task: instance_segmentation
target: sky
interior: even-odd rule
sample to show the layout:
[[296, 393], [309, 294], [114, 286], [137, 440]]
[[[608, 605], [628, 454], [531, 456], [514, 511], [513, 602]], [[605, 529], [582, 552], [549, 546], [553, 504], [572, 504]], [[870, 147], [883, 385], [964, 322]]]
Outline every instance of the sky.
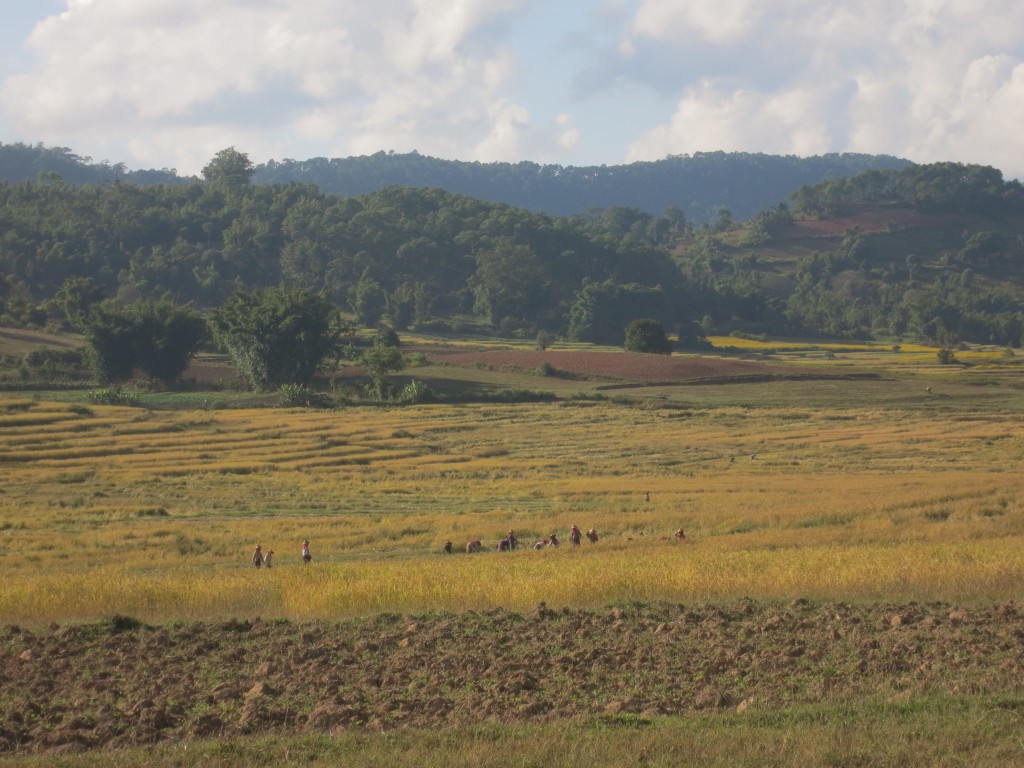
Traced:
[[413, 151], [445, 159], [593, 165], [614, 164], [719, 150], [807, 156], [831, 152], [889, 154], [920, 162], [951, 161], [995, 166], [1008, 178], [1024, 178], [1024, 2], [1010, 0], [373, 0], [0, 0], [0, 141], [66, 146], [80, 156], [140, 168], [173, 168], [183, 175], [198, 173], [216, 152], [232, 145], [256, 162]]

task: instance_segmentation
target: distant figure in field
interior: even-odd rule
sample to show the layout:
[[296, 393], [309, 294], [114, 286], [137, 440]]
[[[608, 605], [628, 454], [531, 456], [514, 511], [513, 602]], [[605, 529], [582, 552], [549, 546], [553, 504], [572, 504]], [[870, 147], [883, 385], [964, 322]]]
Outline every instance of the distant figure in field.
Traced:
[[511, 551], [511, 547], [510, 543], [507, 539], [503, 539], [498, 542], [497, 549], [498, 552], [507, 552]]
[[676, 531], [674, 535], [676, 539], [680, 542], [686, 541], [686, 536], [684, 530], [681, 528]]
[[644, 493], [645, 498], [645, 502], [649, 502], [650, 500], [650, 492], [648, 491]]
[[301, 558], [304, 564], [307, 564], [311, 562], [312, 558], [310, 551], [309, 542], [308, 540], [304, 540], [302, 545], [301, 554]]
[[261, 545], [257, 544], [253, 553], [252, 558], [252, 563], [256, 569], [260, 569], [263, 563], [263, 557], [261, 547]]
[[272, 559], [274, 552], [271, 548], [264, 556], [263, 561], [264, 566], [269, 569], [272, 567]]
[[543, 538], [537, 542], [532, 546], [536, 550], [542, 550], [548, 546], [548, 538]]
[[453, 550], [452, 542], [449, 540], [444, 543], [443, 550], [446, 554], [451, 554]]
[[930, 385], [925, 388], [925, 391], [930, 394], [932, 392], [932, 388]]
[[509, 550], [512, 551], [516, 549], [518, 542], [513, 530], [509, 530], [507, 537], [507, 541], [509, 546]]
[[482, 548], [482, 543], [478, 540], [472, 540], [467, 543], [466, 548], [466, 553], [476, 553], [480, 552]]
[[552, 533], [548, 540], [548, 546], [556, 548], [559, 547], [560, 543], [555, 533]]
[[579, 547], [581, 539], [581, 534], [580, 530], [577, 525], [574, 524], [571, 528], [569, 536], [571, 542], [574, 547]]
[[598, 536], [597, 532], [595, 528], [591, 528], [586, 534], [587, 537], [590, 542], [595, 543], [598, 541]]

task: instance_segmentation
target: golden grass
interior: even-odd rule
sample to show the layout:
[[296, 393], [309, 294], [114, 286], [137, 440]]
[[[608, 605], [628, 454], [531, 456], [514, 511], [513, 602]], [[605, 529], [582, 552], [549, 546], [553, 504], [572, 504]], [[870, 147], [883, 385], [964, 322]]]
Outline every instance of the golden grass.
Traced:
[[[0, 620], [30, 623], [128, 613], [147, 620], [256, 614], [299, 618], [440, 609], [526, 608], [542, 600], [554, 606], [652, 599], [699, 601], [746, 595], [768, 597], [814, 596], [848, 600], [1007, 598], [1024, 585], [1024, 494], [1019, 485], [1019, 459], [1024, 449], [1024, 417], [1011, 410], [960, 408], [954, 413], [866, 405], [854, 408], [732, 407], [654, 410], [609, 404], [428, 406], [389, 410], [357, 408], [334, 412], [277, 409], [191, 413], [96, 406], [87, 412], [61, 404], [19, 402], [18, 415], [47, 417], [7, 425], [0, 434], [0, 544], [4, 551], [5, 578], [0, 597]], [[482, 539], [489, 548], [512, 527], [525, 545], [557, 531], [564, 539], [572, 523], [601, 532], [600, 544], [538, 552], [443, 556], [440, 545]], [[247, 564], [256, 542], [276, 550], [277, 569], [258, 573]], [[311, 538], [316, 562], [307, 569], [298, 565], [298, 545]], [[680, 547], [670, 534], [684, 526], [689, 540]]]

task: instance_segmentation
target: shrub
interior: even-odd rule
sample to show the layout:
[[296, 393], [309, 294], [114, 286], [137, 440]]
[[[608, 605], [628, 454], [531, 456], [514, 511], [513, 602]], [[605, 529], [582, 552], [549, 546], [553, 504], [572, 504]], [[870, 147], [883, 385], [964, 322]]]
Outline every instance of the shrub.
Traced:
[[289, 407], [328, 407], [333, 403], [326, 395], [303, 385], [295, 384], [282, 384], [279, 391], [282, 406]]
[[642, 318], [631, 321], [626, 327], [624, 347], [627, 351], [670, 355], [673, 350], [662, 324], [656, 320], [648, 318]]
[[401, 402], [411, 404], [430, 402], [434, 399], [435, 394], [433, 390], [423, 382], [413, 378], [403, 389], [399, 398]]
[[95, 390], [91, 390], [87, 393], [87, 397], [91, 403], [102, 405], [138, 405], [137, 394], [118, 387], [109, 387]]

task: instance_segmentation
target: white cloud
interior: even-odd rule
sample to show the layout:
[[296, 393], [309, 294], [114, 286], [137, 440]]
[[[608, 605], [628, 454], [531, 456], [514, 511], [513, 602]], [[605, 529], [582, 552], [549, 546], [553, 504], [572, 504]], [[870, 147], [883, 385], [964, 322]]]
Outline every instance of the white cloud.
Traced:
[[642, 133], [628, 148], [629, 159], [654, 159], [668, 154], [725, 149], [772, 152], [864, 151], [901, 155], [920, 162], [957, 159], [994, 165], [1010, 175], [1024, 175], [1024, 132], [1019, 128], [1024, 110], [1024, 5], [1015, 0], [869, 0], [855, 4], [833, 0], [783, 0], [756, 3], [752, 0], [642, 0], [619, 46], [630, 61], [646, 57], [648, 70], [677, 67], [675, 111], [663, 124]]
[[232, 144], [257, 160], [293, 156], [312, 139], [343, 154], [392, 149], [462, 157], [467, 149], [507, 158], [520, 149], [514, 137], [529, 119], [524, 107], [509, 100], [515, 69], [501, 27], [524, 11], [533, 0], [452, 0], [442, 5], [422, 0], [378, 0], [371, 4], [355, 0], [146, 0], [68, 0], [67, 10], [38, 24], [29, 41], [38, 63], [35, 69], [7, 79], [0, 100], [9, 122], [33, 139], [104, 151], [120, 161], [120, 148], [130, 143], [136, 163], [164, 165], [169, 156], [183, 172], [196, 172], [217, 150]]
[[580, 138], [580, 131], [574, 126], [572, 116], [568, 114], [564, 113], [557, 116], [555, 122], [559, 130], [557, 141], [559, 148], [564, 151], [570, 151], [576, 147]]

